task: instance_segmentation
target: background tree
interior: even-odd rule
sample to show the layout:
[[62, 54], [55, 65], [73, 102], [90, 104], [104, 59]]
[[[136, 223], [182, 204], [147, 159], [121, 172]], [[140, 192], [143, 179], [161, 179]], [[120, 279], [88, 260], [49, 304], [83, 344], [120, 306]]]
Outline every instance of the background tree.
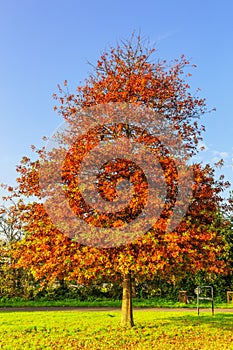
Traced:
[[[157, 157], [166, 177], [167, 194], [160, 217], [146, 233], [122, 245], [118, 244], [107, 247], [84, 244], [74, 237], [72, 239], [56, 226], [46, 210], [56, 191], [56, 184], [48, 179], [48, 174], [56, 173], [53, 167], [53, 161], [57, 151], [56, 147], [47, 152], [45, 148], [37, 150], [38, 160], [32, 161], [24, 156], [18, 168], [18, 187], [12, 191], [12, 197], [19, 197], [21, 201], [18, 213], [26, 234], [25, 239], [19, 242], [16, 254], [18, 266], [29, 267], [36, 279], [42, 280], [75, 280], [79, 283], [88, 283], [93, 280], [118, 281], [123, 285], [122, 314], [122, 323], [133, 326], [132, 301], [132, 280], [141, 281], [159, 276], [169, 276], [181, 274], [184, 270], [192, 272], [203, 269], [222, 271], [223, 261], [218, 258], [223, 248], [223, 243], [218, 231], [211, 220], [221, 204], [220, 193], [224, 184], [214, 183], [210, 168], [201, 168], [200, 164], [194, 167], [193, 199], [185, 217], [171, 232], [166, 229], [176, 200], [177, 190], [177, 170], [174, 165], [174, 160], [169, 157], [166, 149], [158, 145], [158, 138], [151, 136], [149, 127], [143, 131], [125, 122], [114, 122], [107, 125], [94, 126], [72, 143], [72, 148], [67, 151], [65, 146], [70, 136], [65, 133], [60, 134], [60, 148], [66, 150], [66, 156], [62, 165], [62, 186], [73, 213], [92, 227], [101, 227], [107, 229], [118, 228], [134, 220], [144, 209], [148, 193], [148, 183], [142, 169], [131, 162], [118, 157], [106, 162], [99, 171], [96, 182], [101, 196], [106, 202], [113, 202], [117, 195], [116, 187], [123, 180], [131, 181], [134, 190], [132, 200], [126, 209], [109, 214], [93, 208], [83, 200], [77, 173], [83, 160], [99, 142], [107, 139], [113, 142], [120, 137], [127, 138], [136, 144], [143, 143]], [[146, 49], [139, 36], [134, 45], [134, 39], [127, 41], [103, 54], [94, 69], [94, 74], [90, 75], [83, 86], [78, 86], [76, 94], [70, 94], [66, 87], [68, 82], [64, 82], [65, 92], [60, 88], [60, 95], [53, 97], [60, 102], [60, 106], [55, 107], [75, 133], [78, 129], [82, 113], [93, 107], [105, 104], [126, 103], [133, 106], [149, 108], [154, 114], [159, 113], [166, 125], [172, 125], [186, 150], [190, 156], [196, 153], [203, 128], [197, 121], [206, 110], [205, 101], [191, 94], [182, 70], [190, 64], [183, 56], [170, 67], [165, 61], [154, 63], [149, 61], [154, 49]], [[44, 192], [40, 185], [40, 163], [47, 167], [42, 180], [50, 184]], [[53, 215], [64, 215], [63, 200], [56, 203], [59, 209]], [[72, 231], [72, 223], [68, 230]], [[29, 200], [33, 195], [34, 201]]]
[[14, 244], [19, 241], [22, 237], [22, 232], [20, 223], [17, 216], [14, 216], [13, 206], [7, 208], [2, 206], [0, 209], [0, 268], [1, 272], [0, 277], [0, 295], [3, 296], [13, 297], [18, 296], [21, 290], [21, 282], [22, 274], [20, 269], [14, 269], [13, 267], [15, 262], [12, 255]]

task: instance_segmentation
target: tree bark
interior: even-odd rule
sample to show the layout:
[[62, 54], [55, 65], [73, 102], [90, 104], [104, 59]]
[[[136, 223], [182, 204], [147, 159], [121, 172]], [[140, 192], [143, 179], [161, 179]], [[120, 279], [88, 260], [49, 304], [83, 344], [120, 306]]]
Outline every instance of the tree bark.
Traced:
[[123, 286], [122, 305], [122, 316], [121, 321], [122, 325], [128, 326], [129, 327], [133, 327], [134, 325], [133, 317], [132, 300], [132, 288], [131, 275], [129, 274], [127, 274], [123, 276]]

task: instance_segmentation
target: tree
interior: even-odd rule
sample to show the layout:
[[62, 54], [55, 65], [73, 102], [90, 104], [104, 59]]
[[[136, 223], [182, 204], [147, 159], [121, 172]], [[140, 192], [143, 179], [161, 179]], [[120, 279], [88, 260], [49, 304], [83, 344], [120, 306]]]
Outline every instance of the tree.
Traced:
[[[54, 95], [61, 105], [55, 108], [63, 117], [66, 123], [57, 133], [47, 147], [37, 150], [38, 159], [34, 161], [24, 156], [18, 168], [18, 188], [11, 189], [13, 197], [20, 198], [18, 214], [24, 225], [25, 239], [19, 243], [16, 252], [18, 266], [29, 267], [37, 279], [53, 281], [57, 279], [75, 280], [79, 283], [87, 283], [94, 279], [119, 281], [123, 287], [122, 310], [122, 324], [133, 326], [132, 297], [132, 280], [141, 281], [152, 278], [159, 274], [169, 277], [175, 274], [181, 274], [185, 270], [193, 272], [198, 269], [221, 270], [224, 266], [218, 255], [222, 249], [221, 237], [211, 221], [221, 203], [220, 195], [223, 184], [214, 183], [210, 168], [186, 165], [189, 157], [196, 153], [203, 128], [197, 121], [206, 111], [205, 100], [191, 95], [182, 70], [190, 64], [183, 56], [170, 67], [165, 61], [154, 63], [148, 61], [155, 49], [146, 49], [139, 36], [135, 44], [133, 38], [104, 53], [84, 85], [78, 87], [76, 95], [68, 92], [66, 80], [64, 84], [65, 91], [59, 87], [60, 96]], [[113, 145], [117, 145], [117, 152], [113, 151]]]
[[18, 295], [20, 287], [21, 275], [21, 270], [13, 268], [14, 264], [14, 259], [12, 255], [14, 244], [19, 241], [22, 237], [22, 232], [20, 223], [17, 217], [14, 216], [14, 212], [13, 208], [15, 205], [8, 208], [3, 206], [0, 209], [0, 273], [0, 295], [14, 296]]

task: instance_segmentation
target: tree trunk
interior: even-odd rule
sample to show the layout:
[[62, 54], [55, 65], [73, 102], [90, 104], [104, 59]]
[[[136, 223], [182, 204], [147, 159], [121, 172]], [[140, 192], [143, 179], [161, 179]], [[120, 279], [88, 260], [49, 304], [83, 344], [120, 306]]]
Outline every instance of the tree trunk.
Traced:
[[126, 326], [133, 327], [134, 325], [133, 319], [132, 300], [132, 290], [131, 275], [129, 274], [127, 274], [123, 276], [123, 286], [122, 305], [122, 314], [121, 323]]

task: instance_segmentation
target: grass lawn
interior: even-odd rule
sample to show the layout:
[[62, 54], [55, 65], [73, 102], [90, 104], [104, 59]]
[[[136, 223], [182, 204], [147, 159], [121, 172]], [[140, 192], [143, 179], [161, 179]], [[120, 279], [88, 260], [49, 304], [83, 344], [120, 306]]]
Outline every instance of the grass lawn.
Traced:
[[210, 312], [203, 313], [198, 317], [195, 311], [189, 310], [184, 312], [178, 311], [174, 312], [150, 311], [143, 310], [134, 312], [136, 326], [130, 329], [125, 328], [120, 325], [120, 311], [113, 311], [87, 312], [67, 311], [19, 312], [0, 312], [0, 349], [18, 350], [23, 349], [81, 349], [100, 350], [127, 349], [170, 350], [174, 349], [207, 350], [217, 349], [222, 350], [229, 350], [233, 349], [233, 313], [217, 313], [214, 317], [210, 316]]
[[[18, 298], [11, 299], [0, 299], [0, 307], [40, 307], [47, 306], [45, 307], [54, 306], [58, 306], [89, 307], [121, 307], [121, 300], [99, 299], [91, 301], [81, 301], [77, 299], [45, 300], [47, 299], [30, 300], [26, 300]], [[168, 300], [164, 298], [160, 298], [140, 299], [134, 298], [133, 301], [133, 307], [154, 308], [152, 307], [161, 308], [196, 308], [196, 300], [189, 304], [181, 303], [177, 301]], [[226, 303], [215, 302], [215, 308], [233, 308], [233, 303], [228, 304]], [[208, 308], [212, 305], [210, 303], [202, 302], [202, 305], [207, 305]]]

